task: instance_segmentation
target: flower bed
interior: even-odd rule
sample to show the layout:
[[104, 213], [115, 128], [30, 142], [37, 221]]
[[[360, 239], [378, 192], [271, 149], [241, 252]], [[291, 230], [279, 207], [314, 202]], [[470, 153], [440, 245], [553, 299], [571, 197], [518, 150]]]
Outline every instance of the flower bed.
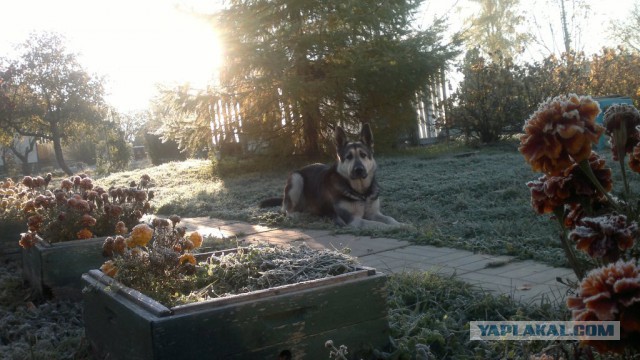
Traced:
[[82, 286], [81, 275], [91, 269], [98, 267], [104, 260], [101, 250], [106, 237], [56, 243], [51, 244], [37, 237], [32, 246], [22, 249], [23, 279], [28, 282], [36, 298], [48, 297], [53, 292], [64, 290], [68, 295], [70, 291], [78, 295]]
[[[92, 270], [82, 278], [86, 288], [84, 292], [84, 314], [86, 334], [97, 357], [150, 359], [203, 358], [278, 358], [280, 354], [291, 354], [292, 358], [323, 359], [327, 357], [325, 342], [334, 338], [350, 344], [350, 349], [382, 347], [388, 343], [388, 333], [385, 276], [367, 268], [358, 268], [353, 271], [339, 275], [185, 304], [168, 307], [134, 289], [125, 286], [98, 270]], [[223, 253], [213, 253], [212, 257], [221, 257]]]

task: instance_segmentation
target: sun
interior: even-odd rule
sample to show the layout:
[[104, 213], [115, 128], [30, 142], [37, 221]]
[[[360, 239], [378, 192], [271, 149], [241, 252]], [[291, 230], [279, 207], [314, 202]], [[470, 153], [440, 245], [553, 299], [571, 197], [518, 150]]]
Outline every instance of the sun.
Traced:
[[222, 63], [223, 54], [222, 49], [216, 33], [211, 24], [205, 21], [175, 9], [171, 17], [171, 23], [166, 25], [160, 40], [166, 47], [162, 55], [163, 70], [168, 80], [178, 83], [187, 83], [196, 88], [205, 88], [215, 78]]

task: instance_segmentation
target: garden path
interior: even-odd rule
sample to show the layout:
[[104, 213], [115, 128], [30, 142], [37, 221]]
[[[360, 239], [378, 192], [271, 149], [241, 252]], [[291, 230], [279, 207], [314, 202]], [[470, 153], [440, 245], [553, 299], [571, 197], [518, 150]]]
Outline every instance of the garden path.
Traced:
[[309, 230], [273, 228], [236, 221], [201, 218], [183, 218], [181, 224], [187, 227], [188, 232], [197, 230], [204, 235], [209, 234], [219, 237], [239, 236], [247, 243], [263, 243], [288, 244], [304, 242], [312, 248], [351, 249], [351, 255], [356, 256], [364, 266], [372, 267], [383, 273], [398, 273], [408, 271], [429, 271], [445, 275], [454, 275], [458, 278], [495, 294], [505, 294], [526, 303], [546, 301], [564, 303], [568, 287], [558, 282], [557, 278], [577, 280], [570, 268], [557, 268], [529, 260], [517, 260], [509, 256], [498, 256], [479, 254], [464, 250], [424, 245], [414, 245], [407, 241], [385, 238], [376, 238], [346, 234], [336, 234], [329, 230]]

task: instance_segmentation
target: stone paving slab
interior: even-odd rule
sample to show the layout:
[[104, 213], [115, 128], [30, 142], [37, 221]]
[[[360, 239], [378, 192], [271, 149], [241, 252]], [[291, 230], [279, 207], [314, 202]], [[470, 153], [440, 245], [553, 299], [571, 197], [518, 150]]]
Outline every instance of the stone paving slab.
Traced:
[[529, 260], [517, 261], [511, 256], [494, 256], [456, 249], [423, 245], [413, 245], [407, 241], [385, 238], [374, 238], [344, 234], [337, 234], [330, 230], [313, 230], [279, 229], [233, 221], [229, 221], [205, 218], [191, 218], [181, 221], [190, 231], [197, 230], [205, 234], [212, 234], [220, 237], [241, 236], [242, 240], [252, 243], [291, 244], [305, 243], [313, 248], [344, 249], [345, 247], [351, 249], [351, 255], [358, 257], [361, 263], [384, 273], [398, 273], [414, 271], [428, 271], [447, 276], [453, 276], [494, 294], [505, 294], [517, 300], [528, 301], [562, 300], [566, 297], [567, 287], [556, 280], [557, 277], [575, 280], [575, 276], [571, 269], [552, 267]]
[[395, 249], [404, 247], [409, 245], [409, 242], [385, 238], [373, 238], [350, 235], [341, 235], [328, 235], [321, 237], [310, 238], [304, 242], [312, 248], [323, 248], [341, 250], [348, 247], [351, 250], [350, 255], [357, 257], [361, 257], [376, 253], [389, 251]]

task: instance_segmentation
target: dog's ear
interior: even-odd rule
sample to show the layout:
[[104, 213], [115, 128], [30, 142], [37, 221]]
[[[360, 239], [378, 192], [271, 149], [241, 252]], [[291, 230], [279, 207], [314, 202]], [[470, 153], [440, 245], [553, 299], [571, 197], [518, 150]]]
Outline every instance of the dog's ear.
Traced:
[[336, 146], [339, 149], [343, 147], [347, 142], [347, 138], [346, 134], [344, 130], [341, 126], [337, 126], [335, 130], [335, 135], [334, 133]]
[[371, 149], [373, 149], [373, 136], [371, 128], [369, 124], [370, 123], [366, 123], [362, 125], [361, 134], [361, 140], [365, 145]]

